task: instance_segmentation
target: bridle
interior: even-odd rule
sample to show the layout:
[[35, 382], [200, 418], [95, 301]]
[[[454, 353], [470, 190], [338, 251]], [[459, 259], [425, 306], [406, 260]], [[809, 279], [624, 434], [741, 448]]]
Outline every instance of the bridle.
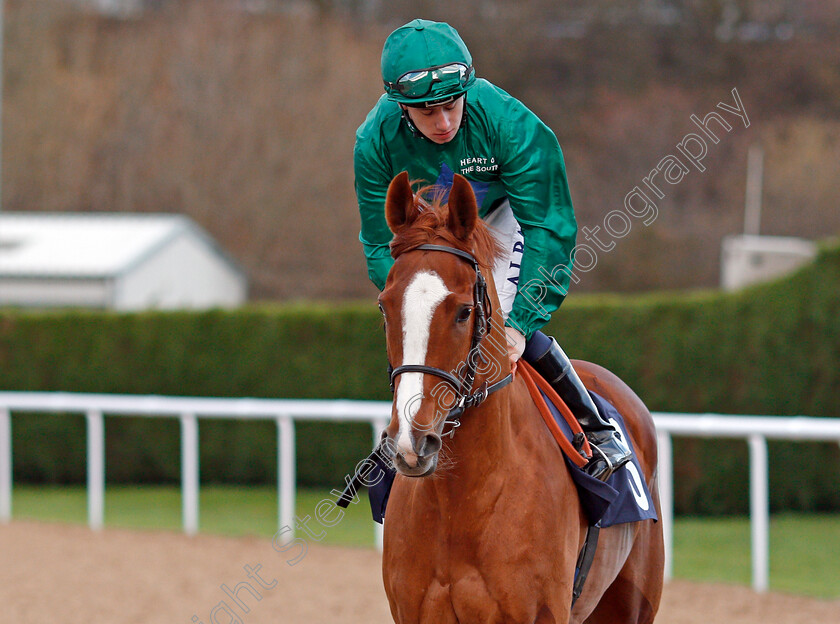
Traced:
[[[479, 349], [482, 339], [489, 333], [491, 326], [492, 308], [487, 291], [486, 281], [481, 273], [478, 262], [472, 254], [452, 247], [430, 244], [425, 244], [412, 249], [445, 252], [455, 255], [471, 264], [475, 272], [476, 277], [473, 289], [474, 324], [470, 351], [467, 357], [467, 361], [460, 366], [456, 374], [432, 366], [408, 364], [393, 368], [388, 364], [391, 391], [394, 392], [396, 378], [403, 373], [414, 372], [434, 375], [448, 382], [457, 391], [455, 405], [449, 412], [444, 422], [444, 428], [448, 423], [452, 429], [446, 434], [441, 433], [442, 437], [454, 437], [455, 430], [460, 426], [460, 419], [466, 409], [479, 405], [492, 393], [503, 388], [513, 381], [512, 373], [490, 386], [485, 382], [473, 393], [473, 386], [477, 365], [475, 361], [481, 357], [482, 363], [486, 363]], [[359, 487], [370, 475], [374, 469], [380, 469], [382, 475], [377, 482], [389, 474], [392, 480], [394, 472], [387, 458], [392, 455], [386, 443], [385, 433], [383, 430], [383, 438], [366, 460], [358, 465], [352, 479], [348, 480], [344, 489], [336, 504], [345, 509], [355, 497]]]
[[492, 307], [488, 293], [486, 281], [481, 272], [478, 261], [472, 254], [449, 246], [429, 244], [423, 244], [412, 250], [438, 251], [452, 254], [470, 263], [475, 272], [475, 280], [473, 288], [473, 300], [474, 318], [471, 345], [465, 362], [460, 365], [455, 374], [439, 368], [418, 364], [410, 364], [392, 368], [389, 362], [390, 387], [393, 394], [396, 378], [403, 373], [421, 373], [434, 375], [446, 381], [455, 389], [456, 399], [445, 420], [445, 424], [450, 424], [452, 428], [446, 435], [451, 437], [460, 425], [460, 419], [465, 410], [480, 405], [489, 395], [511, 383], [513, 375], [509, 374], [501, 380], [491, 385], [484, 381], [474, 393], [473, 388], [478, 360], [487, 363], [479, 348], [482, 340], [491, 330]]

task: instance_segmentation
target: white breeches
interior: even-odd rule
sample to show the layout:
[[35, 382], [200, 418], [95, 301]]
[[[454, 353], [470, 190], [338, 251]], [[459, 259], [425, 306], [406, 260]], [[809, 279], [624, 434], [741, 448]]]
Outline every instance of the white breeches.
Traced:
[[496, 261], [493, 271], [493, 277], [500, 303], [501, 311], [505, 321], [511, 310], [518, 288], [518, 281], [522, 256], [524, 249], [524, 238], [520, 227], [513, 214], [507, 199], [484, 220], [494, 237], [502, 244], [504, 252]]

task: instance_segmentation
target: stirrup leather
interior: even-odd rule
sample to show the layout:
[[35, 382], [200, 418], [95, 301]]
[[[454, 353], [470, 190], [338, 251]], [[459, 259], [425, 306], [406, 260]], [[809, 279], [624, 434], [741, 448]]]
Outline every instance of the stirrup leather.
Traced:
[[569, 407], [581, 426], [593, 452], [593, 456], [583, 470], [597, 479], [605, 481], [632, 458], [632, 452], [622, 436], [609, 421], [604, 420], [568, 358], [556, 340], [552, 338], [550, 348], [534, 362], [533, 366], [551, 385]]

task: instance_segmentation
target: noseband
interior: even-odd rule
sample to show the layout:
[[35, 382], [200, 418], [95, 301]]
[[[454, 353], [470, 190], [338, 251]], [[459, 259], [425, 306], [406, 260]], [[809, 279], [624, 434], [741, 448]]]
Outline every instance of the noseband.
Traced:
[[389, 366], [391, 391], [394, 392], [396, 378], [403, 373], [422, 373], [437, 376], [452, 385], [456, 393], [455, 407], [450, 410], [445, 422], [453, 426], [447, 435], [452, 436], [456, 428], [460, 426], [460, 417], [466, 409], [479, 405], [492, 393], [509, 384], [513, 378], [512, 373], [489, 387], [486, 381], [473, 393], [473, 388], [478, 358], [483, 363], [487, 363], [479, 348], [482, 339], [489, 333], [491, 328], [492, 306], [488, 295], [486, 282], [480, 270], [479, 263], [472, 254], [452, 247], [424, 243], [414, 250], [438, 251], [455, 255], [471, 264], [475, 272], [475, 280], [473, 288], [474, 323], [470, 349], [465, 362], [460, 365], [457, 375], [439, 368], [417, 364], [403, 365], [393, 369]]

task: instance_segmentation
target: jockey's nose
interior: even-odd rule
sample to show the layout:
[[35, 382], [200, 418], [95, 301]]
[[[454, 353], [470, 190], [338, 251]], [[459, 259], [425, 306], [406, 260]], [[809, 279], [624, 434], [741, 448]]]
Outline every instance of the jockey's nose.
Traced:
[[451, 126], [451, 120], [447, 114], [447, 112], [443, 110], [439, 110], [437, 113], [436, 122], [436, 128], [440, 131], [444, 132], [449, 130]]

